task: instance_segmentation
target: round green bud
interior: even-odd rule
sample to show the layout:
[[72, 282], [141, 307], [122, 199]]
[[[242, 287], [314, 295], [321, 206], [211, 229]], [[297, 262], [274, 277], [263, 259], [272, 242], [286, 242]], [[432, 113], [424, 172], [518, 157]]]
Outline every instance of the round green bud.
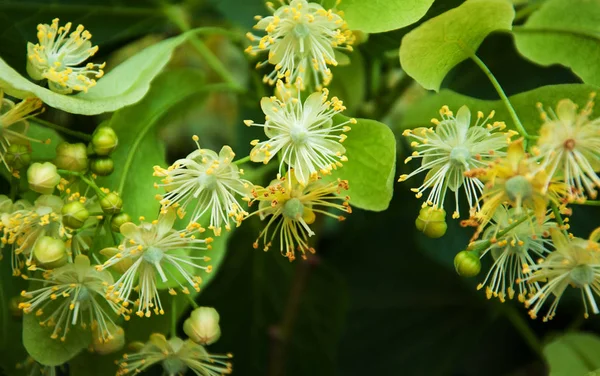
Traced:
[[88, 165], [88, 160], [86, 146], [82, 143], [71, 144], [67, 142], [61, 142], [56, 148], [56, 155], [54, 163], [58, 168], [76, 172], [86, 171]]
[[431, 238], [438, 238], [443, 236], [446, 232], [447, 228], [447, 224], [445, 220], [446, 216], [446, 213], [444, 209], [436, 209], [432, 207], [426, 206], [421, 209], [418, 217], [415, 222], [416, 228], [427, 236]]
[[120, 232], [120, 228], [122, 224], [129, 222], [133, 222], [131, 217], [128, 213], [122, 212], [118, 214], [117, 214], [112, 217], [111, 224], [111, 228], [113, 232]]
[[193, 341], [201, 345], [209, 345], [215, 342], [220, 338], [221, 332], [219, 324], [219, 320], [220, 318], [218, 313], [213, 307], [199, 307], [192, 312], [189, 318], [184, 321], [183, 329], [187, 336]]
[[103, 336], [106, 338], [102, 338], [102, 336], [98, 336], [98, 331], [96, 330], [92, 331], [92, 347], [93, 351], [101, 355], [105, 355], [113, 353], [119, 351], [124, 347], [125, 343], [125, 334], [123, 328], [107, 321], [107, 332], [110, 334]]
[[65, 245], [63, 241], [49, 236], [43, 236], [38, 239], [33, 248], [33, 254], [38, 263], [45, 268], [54, 269], [66, 264], [67, 260], [67, 253]]
[[461, 251], [455, 256], [454, 260], [454, 264], [456, 271], [460, 276], [467, 277], [473, 277], [479, 274], [481, 268], [481, 264], [479, 256], [476, 252], [466, 251]]
[[92, 136], [91, 145], [93, 150], [95, 154], [102, 156], [106, 156], [110, 154], [117, 147], [118, 143], [118, 138], [115, 132], [111, 127], [107, 126], [103, 126], [97, 128]]
[[7, 150], [4, 158], [7, 164], [15, 170], [19, 170], [27, 166], [31, 163], [31, 153], [29, 149], [26, 145], [16, 144], [11, 144]]
[[27, 177], [30, 189], [41, 194], [52, 194], [55, 188], [59, 183], [61, 178], [57, 171], [57, 169], [55, 165], [49, 162], [39, 163], [35, 162], [30, 166], [27, 172]]
[[100, 205], [104, 213], [109, 214], [115, 214], [120, 212], [123, 204], [122, 200], [117, 193], [113, 192], [109, 192], [105, 197], [100, 200]]
[[107, 176], [111, 174], [114, 170], [114, 164], [113, 160], [109, 157], [102, 157], [100, 158], [96, 158], [91, 160], [90, 164], [90, 168], [93, 173], [99, 176]]
[[63, 220], [64, 225], [73, 229], [77, 229], [81, 227], [89, 217], [89, 211], [85, 207], [80, 201], [71, 201], [63, 206], [62, 210]]

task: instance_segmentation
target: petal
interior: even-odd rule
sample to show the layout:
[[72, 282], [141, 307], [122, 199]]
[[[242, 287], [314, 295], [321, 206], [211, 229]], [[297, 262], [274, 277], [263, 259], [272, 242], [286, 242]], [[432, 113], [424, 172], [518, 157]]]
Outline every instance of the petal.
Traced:
[[173, 227], [174, 223], [176, 219], [176, 211], [170, 209], [165, 213], [160, 216], [157, 225], [157, 239], [161, 239], [169, 232], [170, 232]]
[[556, 109], [556, 114], [561, 121], [570, 123], [574, 122], [577, 114], [577, 109], [578, 107], [575, 103], [568, 99], [563, 99], [558, 102]]
[[463, 105], [458, 111], [455, 118], [456, 120], [456, 124], [458, 125], [459, 133], [460, 134], [464, 136], [465, 135], [467, 130], [470, 126], [471, 118], [471, 114], [469, 108], [465, 105]]
[[554, 227], [550, 229], [550, 232], [552, 240], [552, 241], [555, 247], [558, 252], [565, 252], [569, 247], [569, 241], [562, 231], [555, 227]]
[[139, 228], [134, 223], [130, 222], [126, 222], [120, 226], [120, 232], [125, 238], [130, 239], [132, 239], [137, 242], [140, 237]]
[[235, 155], [235, 154], [230, 146], [226, 145], [224, 146], [223, 146], [219, 153], [219, 160], [224, 162], [225, 163], [229, 163], [234, 159]]

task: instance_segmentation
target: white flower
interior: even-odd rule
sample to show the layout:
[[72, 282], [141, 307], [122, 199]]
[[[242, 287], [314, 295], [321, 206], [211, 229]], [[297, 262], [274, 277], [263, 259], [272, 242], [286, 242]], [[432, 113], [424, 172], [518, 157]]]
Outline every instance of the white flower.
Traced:
[[319, 173], [328, 174], [348, 159], [344, 156], [345, 150], [341, 143], [348, 137], [343, 133], [350, 131], [350, 124], [355, 124], [357, 120], [351, 119], [344, 121], [334, 120], [333, 116], [341, 112], [345, 109], [342, 102], [336, 96], [327, 101], [328, 92], [325, 88], [322, 93], [313, 93], [302, 103], [298, 93], [298, 98], [292, 97], [289, 91], [281, 90], [285, 97], [281, 101], [276, 97], [266, 97], [261, 100], [261, 107], [266, 116], [265, 124], [257, 124], [250, 120], [245, 120], [245, 125], [263, 127], [268, 140], [261, 142], [254, 140], [251, 144], [255, 146], [250, 153], [251, 161], [267, 163], [276, 155], [280, 155], [280, 171], [285, 171], [284, 163], [288, 165], [287, 170], [294, 169], [297, 180], [304, 185], [312, 178], [316, 177]]
[[340, 15], [333, 10], [326, 10], [319, 4], [309, 2], [305, 0], [292, 0], [288, 5], [281, 1], [283, 5], [274, 10], [272, 2], [267, 4], [273, 15], [263, 18], [257, 16], [258, 22], [254, 28], [266, 32], [266, 36], [260, 37], [248, 32], [247, 36], [252, 43], [245, 51], [255, 56], [259, 52], [268, 51], [268, 60], [258, 64], [257, 68], [268, 63], [275, 65], [275, 70], [263, 79], [273, 85], [277, 79], [285, 78], [288, 83], [295, 83], [302, 87], [307, 78], [313, 81], [317, 89], [329, 83], [332, 75], [328, 65], [336, 66], [335, 49], [345, 49], [352, 52], [351, 46], [355, 38]]
[[[128, 222], [120, 226], [120, 232], [125, 238], [118, 248], [118, 252], [111, 257], [102, 265], [96, 267], [101, 270], [127, 260], [131, 264], [124, 273], [115, 283], [108, 287], [108, 295], [116, 302], [122, 302], [124, 307], [130, 306], [132, 290], [139, 292], [139, 299], [134, 302], [137, 307], [136, 315], [149, 317], [153, 311], [157, 314], [164, 314], [158, 293], [158, 276], [164, 284], [170, 280], [176, 282], [181, 288], [183, 293], [190, 294], [187, 285], [199, 292], [200, 277], [192, 274], [195, 269], [201, 269], [208, 272], [212, 270], [211, 266], [200, 266], [197, 261], [210, 261], [209, 257], [184, 254], [183, 250], [197, 251], [210, 249], [211, 238], [197, 239], [192, 233], [199, 225], [190, 225], [186, 230], [175, 230], [173, 227], [176, 217], [174, 210], [169, 210], [151, 223], [143, 222], [139, 225]], [[176, 294], [175, 290], [171, 288], [168, 293]]]
[[491, 245], [481, 253], [481, 259], [489, 252], [495, 261], [490, 269], [484, 281], [477, 286], [478, 290], [486, 286], [486, 294], [488, 298], [497, 297], [502, 301], [507, 297], [512, 300], [516, 292], [514, 286], [517, 286], [518, 299], [522, 302], [539, 290], [538, 282], [524, 283], [523, 264], [534, 264], [536, 260], [550, 253], [551, 242], [549, 238], [550, 234], [550, 229], [557, 226], [547, 215], [541, 223], [533, 218], [529, 218], [510, 230], [502, 236], [498, 236], [499, 232], [512, 225], [522, 217], [515, 214], [516, 208], [507, 209], [504, 205], [494, 212], [492, 223], [486, 228], [482, 239], [493, 241]]
[[600, 177], [595, 173], [600, 170], [600, 118], [589, 120], [593, 110], [593, 99], [596, 93], [592, 93], [590, 101], [578, 114], [578, 106], [569, 99], [564, 99], [558, 102], [555, 112], [549, 109], [549, 114], [543, 111], [542, 104], [537, 103], [544, 123], [540, 130], [540, 136], [534, 149], [535, 154], [540, 157], [542, 167], [548, 169], [547, 184], [553, 178], [557, 178], [567, 184], [569, 189], [569, 199], [574, 200], [585, 199], [585, 191], [592, 199], [597, 196], [596, 188], [600, 187]]
[[460, 215], [459, 208], [458, 189], [463, 186], [471, 212], [479, 206], [478, 201], [483, 189], [484, 185], [478, 178], [465, 176], [465, 172], [473, 169], [485, 167], [492, 160], [504, 156], [505, 152], [500, 150], [508, 146], [507, 138], [511, 133], [495, 132], [506, 128], [503, 122], [486, 123], [493, 117], [494, 111], [485, 120], [482, 112], [478, 112], [475, 124], [471, 126], [471, 114], [467, 106], [462, 106], [455, 117], [446, 105], [440, 111], [442, 120], [432, 119], [435, 128], [419, 128], [412, 130], [405, 130], [403, 134], [412, 138], [411, 146], [415, 149], [411, 157], [406, 158], [405, 164], [415, 158], [422, 158], [421, 166], [410, 174], [401, 175], [398, 181], [404, 181], [424, 171], [428, 171], [422, 186], [411, 189], [419, 199], [425, 190], [432, 188], [425, 204], [442, 209], [448, 188], [455, 193], [456, 208], [452, 216], [458, 219]]
[[205, 213], [210, 213], [210, 228], [218, 236], [221, 232], [221, 225], [230, 230], [232, 221], [239, 226], [247, 213], [243, 210], [237, 200], [235, 195], [239, 195], [247, 199], [250, 192], [250, 182], [239, 177], [242, 172], [232, 161], [235, 155], [229, 146], [224, 146], [218, 154], [211, 150], [201, 148], [197, 142], [198, 138], [194, 136], [198, 149], [183, 159], [177, 160], [173, 165], [166, 169], [156, 166], [154, 168], [154, 176], [164, 177], [161, 184], [155, 184], [155, 187], [164, 187], [167, 192], [161, 196], [157, 196], [164, 210], [170, 207], [179, 208], [178, 213], [182, 218], [191, 207], [191, 215], [190, 222], [198, 222]]
[[51, 25], [45, 24], [38, 24], [37, 29], [38, 44], [28, 43], [27, 50], [28, 59], [27, 70], [30, 76], [36, 80], [47, 79], [50, 90], [67, 95], [73, 91], [87, 91], [96, 84], [95, 78], [103, 77], [105, 63], [100, 64], [88, 63], [84, 66], [78, 66], [98, 51], [98, 46], [92, 46], [90, 41], [91, 35], [81, 24], [68, 36], [72, 25], [69, 21], [65, 26], [58, 27], [59, 18], [55, 18]]

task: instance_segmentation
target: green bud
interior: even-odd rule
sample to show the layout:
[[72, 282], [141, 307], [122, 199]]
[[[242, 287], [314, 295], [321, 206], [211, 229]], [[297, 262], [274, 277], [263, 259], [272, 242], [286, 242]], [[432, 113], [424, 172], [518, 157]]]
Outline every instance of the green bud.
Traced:
[[107, 331], [110, 333], [106, 339], [99, 336], [97, 330], [92, 331], [92, 347], [93, 351], [101, 355], [110, 354], [119, 351], [124, 347], [125, 343], [125, 334], [123, 328], [107, 321]]
[[34, 246], [33, 251], [34, 256], [40, 265], [46, 268], [53, 269], [66, 264], [67, 260], [67, 254], [65, 245], [63, 241], [49, 236], [43, 236], [38, 239]]
[[456, 271], [460, 276], [467, 277], [473, 277], [479, 274], [481, 267], [480, 258], [476, 252], [466, 251], [461, 251], [455, 256], [454, 260], [454, 264]]
[[19, 170], [27, 166], [31, 163], [31, 153], [29, 149], [26, 145], [16, 144], [11, 144], [7, 150], [4, 158], [7, 164], [15, 170]]
[[92, 172], [99, 176], [107, 176], [111, 174], [114, 170], [114, 164], [113, 160], [109, 157], [103, 157], [99, 158], [91, 159], [90, 168]]
[[221, 332], [219, 324], [219, 320], [220, 318], [218, 313], [213, 307], [199, 307], [192, 312], [189, 318], [184, 321], [183, 330], [190, 339], [195, 342], [202, 345], [209, 345], [215, 342], [220, 338]]
[[416, 228], [427, 236], [431, 238], [438, 238], [443, 236], [446, 232], [447, 228], [447, 224], [445, 220], [446, 214], [445, 209], [436, 209], [432, 207], [426, 206], [421, 209], [418, 217], [415, 222]]
[[122, 212], [118, 214], [117, 214], [112, 217], [111, 223], [111, 227], [112, 231], [116, 232], [120, 232], [120, 228], [122, 224], [129, 222], [132, 222], [132, 219], [128, 213]]
[[27, 172], [27, 177], [30, 189], [41, 194], [52, 194], [55, 188], [61, 180], [60, 176], [57, 172], [57, 169], [55, 165], [49, 162], [45, 162], [43, 163], [33, 163], [29, 168]]
[[58, 168], [76, 172], [86, 171], [88, 165], [88, 160], [86, 146], [82, 143], [71, 144], [66, 142], [61, 142], [56, 148], [56, 156], [54, 162]]
[[122, 207], [123, 203], [122, 199], [118, 195], [118, 194], [114, 192], [110, 192], [110, 193], [100, 200], [100, 205], [104, 213], [109, 214], [115, 214], [120, 212]]
[[71, 201], [63, 206], [62, 210], [63, 220], [64, 225], [73, 229], [79, 229], [89, 217], [89, 213], [83, 204], [79, 201]]
[[98, 127], [92, 136], [92, 140], [91, 142], [92, 148], [95, 154], [102, 156], [106, 156], [110, 154], [117, 147], [118, 143], [118, 138], [115, 132], [111, 127], [107, 126], [101, 126], [103, 127]]

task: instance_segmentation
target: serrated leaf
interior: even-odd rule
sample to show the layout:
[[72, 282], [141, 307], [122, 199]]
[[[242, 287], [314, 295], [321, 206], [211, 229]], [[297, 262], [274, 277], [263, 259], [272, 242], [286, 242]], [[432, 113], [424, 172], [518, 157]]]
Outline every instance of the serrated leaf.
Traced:
[[600, 368], [600, 337], [587, 333], [580, 332], [578, 333], [568, 333], [555, 339], [544, 347], [543, 352], [550, 369], [549, 376], [561, 376], [584, 375]]
[[570, 68], [586, 83], [600, 85], [600, 67], [597, 63], [600, 59], [600, 0], [550, 0], [543, 3], [539, 10], [532, 14], [523, 26], [515, 29], [515, 39], [517, 48], [522, 55], [534, 62], [545, 66], [556, 64], [561, 64]]
[[404, 36], [400, 48], [400, 61], [403, 69], [420, 84], [425, 88], [438, 91], [445, 76], [451, 69], [474, 54], [485, 38], [494, 31], [511, 29], [514, 16], [514, 10], [511, 4], [505, 0], [468, 0], [460, 6], [431, 19]]
[[413, 24], [423, 17], [434, 1], [432, 0], [372, 0], [368, 1], [360, 0], [344, 0], [339, 5], [339, 9], [344, 10], [344, 17], [352, 30], [358, 30], [369, 33], [379, 33], [401, 28]]

